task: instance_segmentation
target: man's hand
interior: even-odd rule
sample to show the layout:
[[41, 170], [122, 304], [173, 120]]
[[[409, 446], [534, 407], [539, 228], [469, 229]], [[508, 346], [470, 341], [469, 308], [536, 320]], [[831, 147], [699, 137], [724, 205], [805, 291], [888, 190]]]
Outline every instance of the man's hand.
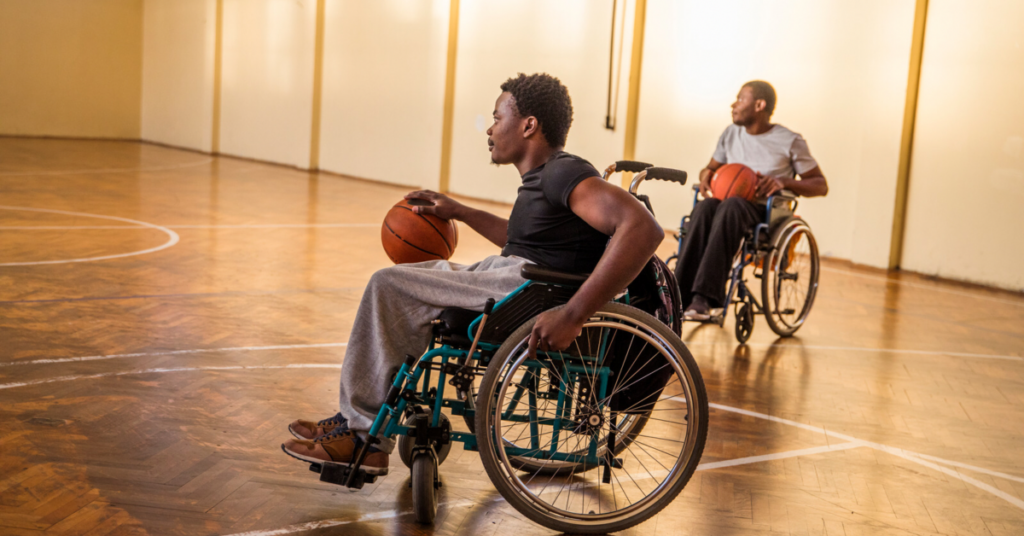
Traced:
[[414, 206], [413, 211], [418, 214], [431, 214], [443, 219], [448, 220], [452, 219], [461, 220], [460, 214], [465, 206], [445, 195], [429, 190], [418, 190], [405, 195], [404, 199], [420, 199], [432, 202], [433, 206]]
[[562, 308], [541, 313], [532, 329], [528, 345], [528, 353], [531, 358], [536, 358], [536, 350], [549, 351], [557, 351], [567, 349], [581, 332], [585, 320], [575, 320], [567, 306]]
[[714, 173], [706, 168], [700, 174], [699, 188], [700, 194], [706, 199], [714, 196], [712, 195], [710, 183]]
[[781, 178], [764, 175], [757, 173], [758, 181], [756, 191], [756, 196], [760, 198], [767, 198], [780, 190], [786, 188], [785, 182]]

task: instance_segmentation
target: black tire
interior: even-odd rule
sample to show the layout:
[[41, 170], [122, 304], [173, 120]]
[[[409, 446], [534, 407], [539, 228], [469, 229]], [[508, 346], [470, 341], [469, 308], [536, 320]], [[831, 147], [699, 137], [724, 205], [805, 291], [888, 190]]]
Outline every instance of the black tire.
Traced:
[[750, 303], [745, 302], [740, 304], [736, 311], [735, 318], [735, 335], [739, 343], [746, 343], [749, 339], [752, 333], [754, 325], [754, 317], [752, 308]]
[[[413, 449], [415, 446], [415, 438], [403, 435], [398, 438], [396, 448], [401, 460], [408, 468], [412, 469], [413, 465]], [[434, 445], [438, 460], [438, 465], [442, 464], [447, 457], [451, 449], [452, 444], [450, 443], [443, 445]], [[410, 415], [403, 423], [404, 426], [415, 426], [415, 415]], [[442, 412], [440, 415], [440, 421], [445, 422], [449, 421], [447, 415]]]
[[433, 524], [437, 511], [437, 491], [435, 487], [435, 474], [437, 470], [434, 460], [428, 453], [417, 453], [413, 459], [411, 471], [412, 497], [416, 521], [423, 524]]
[[[703, 451], [708, 428], [708, 402], [701, 374], [689, 351], [672, 329], [645, 312], [619, 303], [607, 303], [584, 324], [583, 331], [567, 352], [549, 352], [544, 360], [529, 360], [526, 354], [527, 341], [537, 317], [520, 326], [498, 349], [482, 380], [477, 402], [476, 427], [481, 460], [492, 482], [505, 499], [524, 516], [552, 530], [578, 534], [597, 534], [624, 530], [653, 517], [676, 498], [695, 471]], [[622, 414], [644, 409], [644, 433], [636, 432], [629, 443], [615, 446], [621, 457], [612, 468], [604, 464], [598, 471], [582, 472], [589, 464], [578, 463], [579, 469], [567, 475], [558, 474], [535, 482], [541, 471], [523, 474], [524, 458], [532, 451], [534, 459], [550, 456], [541, 453], [554, 445], [557, 455], [571, 457], [587, 449], [579, 443], [608, 437], [611, 406], [618, 396], [632, 405], [616, 409]], [[580, 370], [570, 386], [562, 383], [553, 386], [565, 396], [570, 413], [550, 415], [551, 401], [525, 402], [536, 414], [526, 419], [516, 412], [524, 396], [520, 390], [532, 384], [535, 369], [547, 369], [547, 374], [559, 367]], [[586, 362], [592, 369], [608, 369], [614, 382], [605, 399], [597, 400], [573, 399], [583, 378], [589, 374]], [[663, 370], [668, 370], [665, 381], [637, 392], [633, 385]], [[567, 446], [575, 438], [575, 446], [562, 449], [563, 440], [551, 441], [556, 421], [576, 429], [562, 428]], [[592, 429], [582, 429], [580, 422], [598, 422]], [[646, 415], [658, 410], [657, 419], [646, 420]], [[531, 435], [522, 440], [523, 432], [528, 426]], [[552, 432], [540, 432], [540, 425], [546, 425]], [[606, 366], [595, 368], [593, 358]], [[582, 413], [572, 408], [586, 408]], [[585, 418], [570, 417], [579, 413]]]
[[816, 241], [808, 225], [798, 217], [789, 217], [773, 232], [770, 251], [765, 255], [762, 277], [762, 303], [766, 320], [773, 332], [782, 337], [792, 336], [803, 324], [811, 311], [816, 294], [820, 272], [820, 263]]

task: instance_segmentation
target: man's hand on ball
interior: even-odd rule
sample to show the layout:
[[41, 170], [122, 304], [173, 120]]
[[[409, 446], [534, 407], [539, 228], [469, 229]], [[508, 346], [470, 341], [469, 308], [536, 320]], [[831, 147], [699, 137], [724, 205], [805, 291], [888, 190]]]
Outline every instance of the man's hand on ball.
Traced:
[[578, 321], [572, 317], [568, 307], [563, 307], [559, 309], [546, 311], [539, 316], [532, 329], [528, 345], [528, 354], [535, 359], [537, 350], [546, 351], [557, 351], [567, 349], [581, 332], [583, 321]]
[[766, 198], [785, 188], [785, 185], [782, 179], [757, 173], [758, 178], [758, 182], [756, 191], [757, 197]]
[[713, 197], [710, 184], [713, 173], [702, 173], [700, 178], [699, 185], [699, 191], [701, 195], [705, 198], [709, 198]]
[[430, 190], [418, 190], [405, 195], [405, 199], [419, 199], [431, 202], [433, 206], [414, 206], [413, 211], [418, 214], [431, 214], [446, 220], [455, 219], [459, 219], [458, 215], [460, 210], [465, 206], [443, 194], [438, 193]]

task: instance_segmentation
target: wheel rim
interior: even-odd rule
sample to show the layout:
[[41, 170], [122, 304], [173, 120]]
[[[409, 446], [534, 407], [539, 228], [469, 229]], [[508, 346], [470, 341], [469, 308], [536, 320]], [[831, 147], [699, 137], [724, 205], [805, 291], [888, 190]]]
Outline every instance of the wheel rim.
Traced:
[[[526, 341], [520, 341], [502, 365], [494, 407], [487, 415], [487, 433], [493, 434], [494, 444], [505, 446], [496, 452], [501, 470], [516, 492], [534, 509], [583, 524], [607, 522], [642, 510], [665, 493], [684, 473], [686, 459], [692, 455], [696, 438], [697, 408], [687, 403], [691, 398], [692, 388], [681, 359], [673, 347], [656, 333], [636, 326], [627, 317], [602, 311], [584, 326], [584, 331], [570, 350], [550, 354], [544, 371], [531, 366], [526, 351]], [[543, 373], [560, 377], [564, 370], [555, 370], [559, 359], [563, 367], [580, 361], [579, 355], [596, 355], [602, 360], [610, 354], [581, 349], [580, 342], [602, 340], [610, 340], [606, 348], [625, 344], [628, 357], [636, 344], [636, 356], [653, 351], [648, 361], [662, 359], [672, 374], [657, 399], [641, 400], [626, 411], [655, 404], [646, 428], [618, 452], [623, 467], [612, 469], [609, 483], [603, 483], [604, 465], [599, 470], [538, 477], [538, 472], [522, 474], [519, 470], [521, 457], [509, 453], [511, 444], [540, 453], [532, 437], [546, 438], [543, 448], [550, 449], [554, 432], [533, 431], [528, 424], [512, 419], [533, 407], [538, 420], [554, 420], [559, 409], [538, 397], [520, 410], [514, 394], [522, 387], [536, 382], [535, 390], [539, 393], [552, 384], [544, 385]], [[597, 408], [589, 416], [601, 415], [603, 422], [596, 428], [579, 431], [562, 429], [556, 453], [569, 455], [598, 450], [590, 445], [594, 437], [606, 438], [610, 429], [610, 404], [612, 395], [641, 381], [636, 375], [646, 364], [633, 371], [624, 358], [623, 365], [603, 398], [594, 393], [590, 398], [577, 396], [576, 382], [570, 387], [556, 385], [555, 390], [564, 394], [566, 400], [572, 400], [572, 413], [578, 407]], [[582, 373], [580, 377], [591, 377], [591, 385], [598, 385], [597, 374]], [[628, 343], [614, 341], [615, 337], [630, 337]], [[616, 429], [617, 437], [626, 432]]]
[[765, 305], [767, 312], [778, 326], [791, 333], [801, 326], [808, 316], [816, 294], [819, 272], [817, 244], [808, 227], [801, 222], [797, 222], [791, 228], [785, 231], [784, 238], [772, 253], [768, 264], [771, 275], [768, 301]]

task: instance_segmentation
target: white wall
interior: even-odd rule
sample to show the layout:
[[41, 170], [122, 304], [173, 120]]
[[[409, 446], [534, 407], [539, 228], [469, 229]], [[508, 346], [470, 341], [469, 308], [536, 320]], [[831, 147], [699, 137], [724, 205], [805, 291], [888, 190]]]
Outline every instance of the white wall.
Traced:
[[495, 99], [499, 96], [501, 83], [519, 73], [546, 72], [559, 78], [568, 88], [574, 107], [574, 120], [568, 136], [566, 150], [589, 160], [600, 169], [622, 156], [634, 2], [628, 2], [618, 129], [614, 132], [604, 128], [608, 70], [609, 36], [612, 20], [612, 0], [531, 0], [512, 2], [493, 0], [462, 0], [461, 5], [453, 129], [451, 191], [479, 198], [510, 202], [514, 200], [521, 181], [517, 171], [511, 167], [497, 168], [490, 164], [485, 131], [491, 124]]
[[[773, 120], [803, 134], [826, 176], [831, 190], [826, 198], [804, 199], [798, 212], [810, 222], [823, 253], [874, 266], [887, 265], [914, 9], [914, 0], [849, 2], [732, 0], [717, 2], [698, 0], [648, 0], [636, 158], [690, 172], [692, 185], [710, 158], [719, 135], [730, 122], [729, 107], [743, 82], [761, 78], [773, 84], [779, 96]], [[655, 209], [664, 226], [678, 226], [680, 218], [692, 208], [692, 190], [667, 183], [646, 184], [646, 191], [655, 198]]]
[[216, 0], [145, 0], [143, 20], [142, 103], [141, 136], [146, 140], [206, 151], [211, 151], [216, 9]]
[[314, 0], [299, 2], [288, 0], [224, 0], [223, 7], [220, 149], [223, 153], [308, 168], [310, 155], [316, 4]]
[[392, 183], [420, 186], [434, 189], [438, 188], [449, 15], [449, 0], [327, 0], [325, 14], [320, 167], [325, 170]]
[[1020, 231], [1024, 228], [1024, 111], [1021, 102], [1024, 91], [1024, 3], [1008, 0], [980, 0], [972, 2], [932, 0], [929, 6], [909, 192], [908, 215], [902, 266], [910, 270], [1024, 291], [1024, 253]]

